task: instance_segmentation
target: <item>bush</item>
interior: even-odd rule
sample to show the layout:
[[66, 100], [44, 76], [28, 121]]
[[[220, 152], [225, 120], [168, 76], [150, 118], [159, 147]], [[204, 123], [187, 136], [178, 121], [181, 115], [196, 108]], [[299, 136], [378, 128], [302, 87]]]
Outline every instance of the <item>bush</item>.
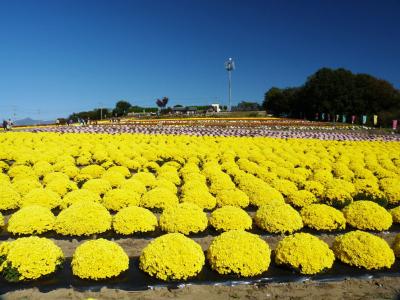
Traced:
[[182, 203], [175, 206], [167, 207], [163, 212], [160, 217], [159, 223], [162, 230], [168, 232], [177, 232], [182, 233], [187, 235], [191, 233], [197, 233], [203, 231], [207, 228], [208, 222], [207, 216], [197, 205], [190, 203]]
[[110, 183], [106, 180], [102, 179], [90, 179], [83, 184], [82, 189], [86, 189], [91, 191], [101, 196], [105, 194], [108, 191], [112, 189], [112, 187]]
[[42, 186], [40, 182], [34, 179], [19, 179], [21, 180], [13, 181], [12, 186], [14, 190], [18, 192], [21, 196], [25, 196], [27, 194], [32, 190], [36, 188], [41, 188]]
[[92, 178], [94, 179], [99, 178], [102, 176], [105, 171], [106, 170], [102, 167], [98, 165], [90, 165], [84, 167], [80, 170], [80, 174], [84, 175], [88, 175]]
[[148, 208], [156, 208], [163, 209], [169, 206], [176, 206], [179, 202], [178, 197], [168, 189], [157, 187], [145, 193], [142, 197], [140, 201], [140, 206], [142, 206]]
[[393, 243], [393, 250], [396, 257], [400, 258], [400, 234], [397, 234]]
[[243, 209], [233, 206], [224, 206], [224, 207], [217, 209], [211, 213], [209, 220], [210, 224], [218, 231], [241, 230], [246, 230], [252, 228], [252, 220], [250, 216]]
[[400, 206], [398, 206], [390, 210], [391, 216], [392, 214], [393, 223], [400, 223]]
[[386, 230], [390, 228], [392, 224], [392, 218], [391, 214], [382, 207], [376, 203], [371, 201], [356, 201], [344, 208], [343, 212], [348, 224], [355, 228], [363, 230], [380, 230], [378, 231]]
[[306, 190], [299, 190], [294, 192], [293, 192], [288, 195], [287, 199], [289, 203], [296, 207], [301, 207], [299, 208], [305, 207], [313, 203], [317, 202], [317, 200], [315, 196], [310, 192]]
[[124, 175], [123, 176], [120, 172], [114, 171], [107, 171], [102, 175], [101, 179], [108, 181], [111, 185], [113, 187], [120, 187], [122, 183], [123, 183], [126, 181]]
[[127, 255], [121, 247], [117, 243], [103, 239], [98, 239], [85, 242], [76, 248], [71, 264], [73, 275], [77, 276], [84, 279], [88, 279], [97, 280], [115, 277], [128, 269], [129, 265], [129, 259]]
[[33, 237], [20, 238], [14, 241], [2, 243], [0, 247], [0, 257], [4, 260], [0, 268], [2, 271], [3, 276], [7, 281], [14, 282], [32, 280], [37, 279], [55, 272], [62, 263], [64, 258], [63, 255], [62, 250], [49, 239], [36, 237], [32, 236]]
[[138, 172], [132, 176], [132, 178], [140, 181], [147, 187], [153, 187], [156, 183], [156, 179], [154, 175], [154, 174], [146, 172]]
[[239, 189], [235, 188], [237, 189], [226, 190], [222, 190], [217, 193], [216, 197], [217, 205], [218, 207], [222, 207], [226, 205], [242, 207], [243, 208], [247, 207], [249, 204], [249, 197], [244, 192]]
[[131, 173], [130, 171], [127, 167], [123, 166], [114, 166], [110, 167], [107, 171], [117, 172], [124, 176], [126, 178], [127, 178], [131, 177]]
[[204, 209], [209, 209], [209, 210], [213, 209], [216, 205], [216, 198], [206, 189], [194, 189], [183, 192], [182, 195], [181, 201], [185, 203], [191, 203], [196, 205]]
[[201, 246], [192, 240], [179, 233], [170, 233], [157, 238], [151, 241], [143, 250], [139, 259], [139, 266], [141, 270], [164, 281], [173, 280], [186, 280], [197, 275], [202, 269], [205, 262], [205, 258]]
[[75, 182], [72, 181], [68, 179], [57, 179], [53, 180], [47, 184], [46, 183], [46, 188], [55, 192], [62, 196], [66, 195], [69, 192], [75, 190], [78, 188]]
[[298, 233], [286, 237], [279, 242], [275, 251], [275, 262], [279, 265], [286, 265], [298, 271], [303, 274], [316, 274], [331, 268], [335, 259], [334, 254], [327, 244], [313, 235], [306, 233]]
[[18, 208], [21, 197], [19, 193], [15, 190], [13, 189], [11, 185], [8, 185], [0, 183], [2, 186], [0, 189], [0, 210], [6, 210]]
[[37, 188], [32, 190], [24, 196], [22, 198], [20, 202], [19, 206], [22, 207], [33, 205], [38, 205], [51, 209], [55, 208], [59, 206], [61, 202], [61, 199], [59, 195], [55, 192], [46, 188], [46, 189], [41, 188]]
[[11, 216], [8, 222], [8, 226], [7, 228], [8, 232], [15, 234], [40, 234], [48, 231], [53, 229], [55, 221], [55, 217], [49, 208], [37, 205], [30, 205], [22, 208], [13, 214]]
[[303, 226], [302, 218], [298, 212], [288, 204], [276, 204], [272, 205], [265, 205], [260, 207], [257, 211], [254, 218], [255, 222], [260, 228], [265, 230], [271, 233], [291, 233], [295, 231], [300, 230]]
[[54, 227], [56, 232], [63, 235], [70, 235], [74, 236], [89, 235], [97, 233], [101, 233], [111, 229], [111, 224], [112, 218], [107, 209], [98, 203], [92, 202], [78, 202], [65, 209], [57, 216], [55, 225]]
[[142, 195], [147, 191], [146, 188], [145, 184], [138, 180], [133, 178], [131, 178], [121, 183], [121, 189], [127, 189], [135, 192], [141, 195]]
[[335, 254], [338, 259], [347, 264], [361, 268], [364, 268], [369, 270], [374, 269], [390, 268], [393, 264], [395, 260], [394, 253], [385, 240], [372, 234], [357, 230], [338, 236], [335, 240], [332, 247]]
[[154, 231], [158, 223], [156, 216], [150, 211], [144, 208], [139, 207], [135, 206], [130, 206], [120, 210], [114, 217], [113, 222], [113, 228], [117, 233], [127, 235], [139, 232], [145, 232]]
[[267, 271], [270, 263], [270, 259], [271, 251], [267, 243], [258, 236], [244, 231], [236, 230], [225, 232], [215, 238], [212, 242], [207, 252], [207, 257], [212, 269], [216, 271], [220, 274], [233, 274], [246, 277], [255, 276]]
[[121, 189], [116, 189], [108, 191], [104, 196], [103, 199], [103, 204], [107, 209], [115, 211], [118, 211], [123, 208], [132, 205], [138, 206], [140, 202], [140, 195], [134, 191]]
[[324, 204], [312, 204], [309, 206], [307, 206], [302, 209], [301, 212], [302, 219], [304, 224], [309, 227], [316, 230], [322, 230], [331, 231], [341, 229], [345, 229], [346, 225], [346, 220], [342, 212], [334, 208]]
[[353, 200], [352, 196], [348, 192], [344, 190], [339, 187], [334, 187], [336, 188], [330, 188], [325, 191], [324, 198], [324, 202], [329, 205], [332, 206], [339, 208], [342, 208], [347, 205], [353, 202]]
[[63, 210], [64, 209], [75, 203], [82, 201], [91, 202], [98, 202], [102, 201], [99, 195], [89, 190], [83, 189], [79, 189], [70, 192], [65, 195], [61, 201], [60, 206]]

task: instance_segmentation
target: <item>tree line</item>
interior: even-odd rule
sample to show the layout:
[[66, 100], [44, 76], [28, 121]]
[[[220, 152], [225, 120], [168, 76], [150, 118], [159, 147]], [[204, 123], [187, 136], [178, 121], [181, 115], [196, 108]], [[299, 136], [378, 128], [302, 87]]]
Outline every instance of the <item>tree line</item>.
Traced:
[[289, 117], [298, 118], [315, 119], [323, 113], [331, 116], [340, 115], [355, 116], [368, 115], [378, 115], [381, 126], [390, 126], [392, 120], [396, 119], [400, 119], [400, 91], [387, 81], [375, 77], [368, 74], [355, 74], [348, 70], [342, 68], [336, 69], [322, 68], [308, 78], [304, 85], [297, 87], [281, 88], [273, 87], [266, 92], [264, 98], [263, 107], [269, 113], [276, 115], [284, 115]]

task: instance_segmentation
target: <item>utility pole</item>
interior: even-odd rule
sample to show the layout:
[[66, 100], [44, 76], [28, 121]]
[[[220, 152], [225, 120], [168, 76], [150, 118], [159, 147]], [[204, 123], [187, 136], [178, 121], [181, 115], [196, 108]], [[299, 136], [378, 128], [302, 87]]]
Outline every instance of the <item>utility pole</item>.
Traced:
[[231, 74], [232, 72], [235, 68], [235, 64], [232, 58], [229, 58], [228, 61], [225, 62], [225, 68], [228, 72], [228, 92], [229, 98], [228, 111], [231, 111], [231, 100], [232, 96], [231, 81]]

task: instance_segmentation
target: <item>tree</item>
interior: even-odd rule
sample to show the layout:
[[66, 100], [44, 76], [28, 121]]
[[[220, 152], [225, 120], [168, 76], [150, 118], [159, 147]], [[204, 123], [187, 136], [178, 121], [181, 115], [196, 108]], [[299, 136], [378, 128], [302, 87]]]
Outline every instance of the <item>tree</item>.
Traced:
[[165, 108], [168, 103], [169, 99], [168, 97], [163, 97], [162, 99], [158, 99], [156, 100], [156, 104], [160, 109]]
[[113, 115], [118, 117], [123, 116], [127, 114], [129, 110], [132, 105], [128, 102], [124, 100], [121, 100], [117, 102], [115, 107], [113, 111]]

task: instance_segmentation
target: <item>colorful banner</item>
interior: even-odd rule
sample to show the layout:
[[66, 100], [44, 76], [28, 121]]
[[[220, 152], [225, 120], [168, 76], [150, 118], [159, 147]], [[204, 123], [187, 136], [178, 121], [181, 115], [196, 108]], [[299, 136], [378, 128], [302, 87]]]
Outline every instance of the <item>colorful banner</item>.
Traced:
[[355, 122], [356, 117], [357, 116], [353, 115], [351, 117], [351, 123], [354, 124]]
[[364, 115], [362, 117], [362, 124], [365, 125], [367, 121], [367, 117], [368, 116]]
[[342, 123], [346, 123], [346, 115], [342, 115]]
[[399, 120], [392, 120], [392, 126], [393, 130], [396, 130], [397, 129], [398, 121]]
[[374, 126], [376, 126], [378, 122], [378, 116], [377, 115], [373, 115], [373, 122]]

